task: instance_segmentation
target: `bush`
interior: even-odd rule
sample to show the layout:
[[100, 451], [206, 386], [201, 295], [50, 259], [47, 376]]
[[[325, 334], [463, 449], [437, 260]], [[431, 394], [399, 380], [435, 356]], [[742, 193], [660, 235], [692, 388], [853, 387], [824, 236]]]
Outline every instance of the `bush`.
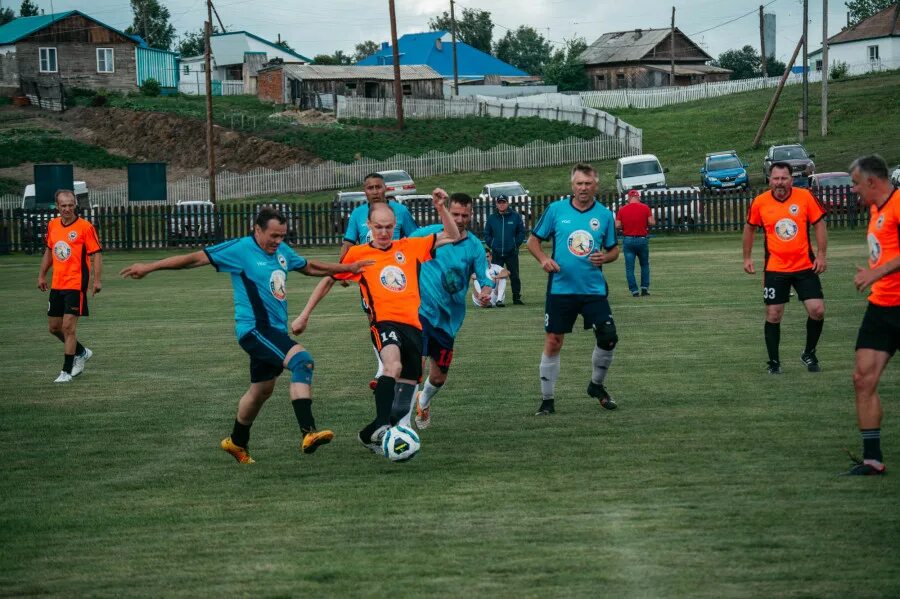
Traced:
[[161, 88], [160, 84], [156, 79], [152, 78], [148, 78], [141, 84], [140, 89], [142, 94], [149, 97], [156, 97], [160, 95]]
[[92, 97], [89, 102], [89, 105], [93, 107], [101, 107], [107, 105], [107, 96], [99, 94]]
[[830, 74], [830, 78], [833, 80], [839, 80], [845, 78], [849, 73], [849, 67], [847, 63], [842, 61], [836, 61], [831, 65]]

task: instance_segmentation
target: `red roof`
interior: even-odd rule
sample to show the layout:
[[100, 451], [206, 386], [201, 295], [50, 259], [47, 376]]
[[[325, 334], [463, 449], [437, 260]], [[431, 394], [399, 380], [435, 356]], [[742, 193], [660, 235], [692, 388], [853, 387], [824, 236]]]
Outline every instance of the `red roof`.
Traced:
[[879, 38], [893, 36], [900, 36], [900, 1], [851, 27], [829, 38], [828, 43], [834, 44], [860, 40]]

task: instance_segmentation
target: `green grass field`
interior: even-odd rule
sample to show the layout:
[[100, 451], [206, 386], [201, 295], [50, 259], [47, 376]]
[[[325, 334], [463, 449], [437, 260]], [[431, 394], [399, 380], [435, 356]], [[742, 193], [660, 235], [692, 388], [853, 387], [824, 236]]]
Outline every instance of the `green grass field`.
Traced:
[[[61, 365], [61, 345], [46, 333], [45, 298], [35, 287], [38, 257], [0, 256], [1, 325], [8, 350], [0, 366], [0, 442], [4, 448], [0, 511], [0, 594], [87, 596], [404, 596], [887, 597], [900, 595], [900, 565], [895, 554], [900, 533], [900, 475], [858, 480], [834, 476], [849, 465], [842, 449], [858, 450], [851, 379], [854, 339], [866, 302], [852, 287], [853, 265], [864, 261], [863, 230], [832, 233], [829, 270], [823, 277], [829, 311], [819, 353], [825, 372], [807, 374], [799, 361], [806, 315], [796, 301], [788, 306], [782, 337], [783, 376], [766, 376], [759, 277], [742, 274], [738, 235], [656, 238], [652, 243], [652, 297], [634, 300], [628, 294], [621, 260], [606, 268], [621, 340], [607, 382], [621, 409], [606, 413], [585, 394], [593, 336], [578, 330], [565, 341], [555, 416], [536, 418], [544, 277], [533, 259], [523, 256], [524, 307], [469, 311], [446, 388], [435, 398], [432, 427], [423, 433], [423, 450], [411, 463], [397, 465], [373, 456], [354, 437], [375, 411], [367, 385], [374, 364], [356, 288], [336, 289], [323, 303], [302, 340], [316, 357], [315, 406], [318, 424], [335, 430], [336, 440], [310, 457], [298, 453], [299, 436], [283, 380], [251, 430], [255, 466], [241, 467], [217, 445], [230, 431], [238, 397], [247, 386], [247, 359], [233, 339], [230, 281], [210, 268], [154, 274], [144, 281], [123, 281], [114, 274], [132, 261], [160, 258], [167, 253], [107, 253], [103, 291], [79, 326], [80, 338], [96, 352], [82, 376], [66, 387], [52, 383]], [[883, 445], [889, 469], [900, 463], [900, 366], [891, 363], [880, 387], [886, 408]], [[298, 312], [316, 281], [298, 274], [288, 282], [292, 312]], [[336, 251], [314, 250], [309, 257], [332, 259]]]

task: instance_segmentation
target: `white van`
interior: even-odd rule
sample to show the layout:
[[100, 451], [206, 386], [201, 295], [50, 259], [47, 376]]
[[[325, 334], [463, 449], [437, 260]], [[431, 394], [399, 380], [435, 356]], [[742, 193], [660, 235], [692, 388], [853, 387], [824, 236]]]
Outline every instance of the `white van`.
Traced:
[[[26, 186], [23, 196], [22, 209], [51, 209], [55, 207], [55, 204], [39, 205], [36, 204], [36, 193], [34, 184], [30, 184]], [[77, 204], [79, 208], [84, 209], [90, 208], [89, 199], [89, 194], [87, 186], [84, 181], [74, 181], [73, 183]]]
[[669, 169], [663, 169], [657, 157], [651, 154], [624, 157], [617, 160], [615, 177], [617, 191], [620, 196], [631, 189], [643, 190], [667, 187], [665, 173]]

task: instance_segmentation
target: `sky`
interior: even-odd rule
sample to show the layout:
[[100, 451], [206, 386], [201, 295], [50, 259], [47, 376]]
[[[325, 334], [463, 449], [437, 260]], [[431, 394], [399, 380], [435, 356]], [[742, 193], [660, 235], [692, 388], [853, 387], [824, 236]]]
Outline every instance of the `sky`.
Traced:
[[[565, 40], [580, 36], [591, 43], [605, 32], [669, 27], [673, 4], [676, 10], [676, 26], [715, 58], [724, 51], [749, 44], [759, 50], [759, 5], [766, 4], [766, 12], [777, 15], [776, 58], [786, 62], [799, 38], [802, 24], [802, 0], [636, 0], [626, 2], [595, 0], [464, 0], [456, 2], [457, 17], [465, 7], [489, 11], [495, 24], [493, 39], [498, 40], [509, 30], [524, 25], [533, 27], [548, 40], [561, 46]], [[273, 41], [280, 35], [299, 53], [311, 57], [317, 54], [330, 54], [339, 49], [352, 55], [355, 44], [367, 40], [378, 43], [391, 40], [387, 0], [213, 0], [227, 31], [244, 30]], [[121, 30], [131, 24], [133, 16], [128, 0], [32, 0], [48, 13], [77, 9]], [[449, 0], [395, 0], [399, 34], [428, 31], [428, 20], [449, 9]], [[170, 12], [177, 34], [200, 29], [206, 17], [206, 0], [159, 0]], [[810, 52], [821, 46], [823, 0], [810, 0]], [[829, 36], [837, 33], [846, 22], [846, 8], [842, 0], [828, 0]], [[21, 0], [0, 0], [0, 6], [18, 10]]]

